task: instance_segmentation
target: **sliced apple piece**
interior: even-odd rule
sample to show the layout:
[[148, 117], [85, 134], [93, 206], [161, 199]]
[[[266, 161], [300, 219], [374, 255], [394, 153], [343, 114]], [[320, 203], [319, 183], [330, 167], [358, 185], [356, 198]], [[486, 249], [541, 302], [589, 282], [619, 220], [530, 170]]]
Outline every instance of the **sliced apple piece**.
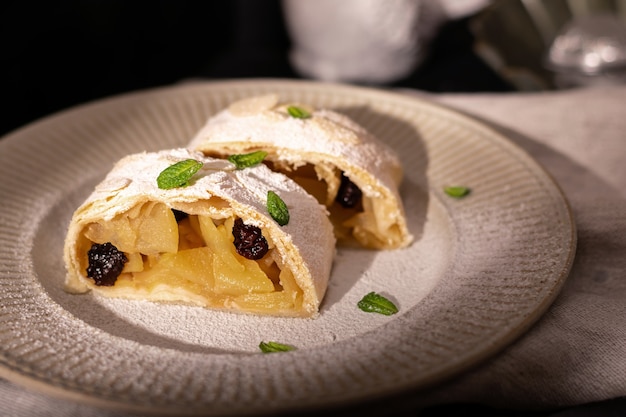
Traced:
[[178, 237], [179, 239], [178, 226], [174, 214], [165, 204], [159, 203], [147, 203], [142, 206], [140, 215], [135, 219], [131, 219], [131, 225], [137, 232], [137, 241], [135, 251], [145, 254], [162, 253], [175, 253], [178, 249]]
[[[215, 280], [215, 292], [223, 294], [236, 295], [251, 293], [265, 293], [274, 291], [274, 284], [263, 271], [256, 261], [247, 259], [237, 254], [233, 244], [232, 229], [223, 224], [216, 226], [212, 219], [206, 216], [198, 216], [199, 226], [206, 244], [215, 253], [213, 268]], [[227, 223], [232, 224], [232, 220]]]
[[181, 251], [175, 254], [171, 253], [162, 254], [158, 259], [154, 260], [151, 267], [143, 271], [134, 274], [134, 282], [139, 286], [153, 287], [159, 284], [164, 284], [175, 287], [194, 287], [202, 295], [208, 295], [212, 291], [214, 280], [212, 274], [212, 267], [214, 255], [208, 247], [201, 247]]
[[89, 240], [100, 244], [110, 242], [120, 251], [128, 253], [140, 252], [147, 255], [161, 253], [175, 253], [178, 249], [178, 227], [173, 213], [167, 206], [161, 203], [148, 203], [120, 214], [107, 221], [92, 223], [87, 226], [84, 234]]

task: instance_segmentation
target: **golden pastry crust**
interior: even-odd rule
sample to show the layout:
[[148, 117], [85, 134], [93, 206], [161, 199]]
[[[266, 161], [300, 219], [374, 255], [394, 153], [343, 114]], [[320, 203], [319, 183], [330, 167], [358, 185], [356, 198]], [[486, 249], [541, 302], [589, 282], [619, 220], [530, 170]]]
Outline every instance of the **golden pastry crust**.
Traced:
[[[391, 249], [407, 246], [414, 240], [408, 229], [403, 206], [398, 189], [403, 177], [403, 170], [399, 159], [395, 152], [347, 116], [327, 109], [315, 109], [302, 104], [280, 103], [277, 95], [270, 94], [238, 101], [209, 119], [187, 146], [210, 156], [220, 157], [260, 150], [268, 152], [266, 159], [272, 168], [293, 178], [329, 208], [337, 236], [342, 243], [353, 241], [364, 247], [376, 249]], [[344, 210], [334, 201], [339, 189], [342, 173], [362, 191], [363, 197], [362, 205], [356, 209]], [[293, 117], [288, 110], [291, 105], [307, 111], [309, 117], [303, 118]], [[323, 190], [313, 183], [317, 181], [324, 184]]]
[[[270, 170], [264, 165], [238, 170], [230, 162], [206, 157], [200, 153], [182, 149], [130, 155], [119, 161], [74, 214], [66, 237], [64, 255], [67, 268], [66, 289], [72, 292], [94, 291], [105, 296], [197, 304], [204, 307], [267, 315], [312, 317], [316, 315], [327, 287], [335, 248], [335, 239], [325, 208], [293, 181]], [[98, 240], [115, 241], [129, 257], [124, 270], [113, 286], [100, 286], [86, 276], [87, 252], [93, 243], [106, 243]], [[248, 260], [234, 253], [231, 230], [237, 218], [260, 229], [269, 244], [268, 254], [262, 260]], [[186, 159], [193, 159], [203, 162], [203, 167], [193, 176], [189, 186], [165, 190], [158, 188], [156, 179], [160, 172], [174, 163]], [[267, 211], [266, 199], [269, 189], [278, 194], [288, 207], [290, 218], [288, 225], [280, 226]], [[247, 284], [225, 273], [233, 268], [251, 270], [256, 278]], [[187, 213], [186, 220], [176, 222], [172, 209]], [[214, 272], [202, 275], [203, 268]], [[215, 266], [216, 262], [222, 262], [220, 269]]]

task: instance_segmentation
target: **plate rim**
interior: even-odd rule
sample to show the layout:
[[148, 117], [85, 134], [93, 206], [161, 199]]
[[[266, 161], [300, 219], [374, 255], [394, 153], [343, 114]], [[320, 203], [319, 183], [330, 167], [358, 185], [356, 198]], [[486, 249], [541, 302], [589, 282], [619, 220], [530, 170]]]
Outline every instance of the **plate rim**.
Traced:
[[[0, 139], [0, 149], [5, 149], [11, 146], [20, 146], [14, 144], [32, 129], [36, 129], [47, 123], [51, 123], [82, 111], [95, 111], [101, 106], [105, 107], [121, 100], [133, 100], [140, 96], [155, 94], [178, 94], [185, 89], [195, 90], [199, 87], [209, 89], [217, 87], [226, 88], [244, 85], [248, 86], [262, 84], [268, 88], [272, 85], [288, 85], [296, 89], [301, 87], [312, 88], [318, 87], [339, 89], [345, 92], [354, 92], [362, 94], [385, 97], [394, 101], [403, 101], [414, 105], [417, 100], [421, 105], [442, 112], [453, 119], [480, 131], [486, 132], [510, 153], [521, 159], [523, 163], [543, 175], [545, 180], [556, 190], [567, 214], [570, 237], [569, 251], [559, 276], [542, 301], [524, 320], [524, 324], [510, 330], [506, 337], [500, 337], [500, 343], [481, 350], [453, 367], [448, 367], [447, 372], [431, 376], [430, 380], [423, 379], [420, 383], [391, 388], [389, 392], [381, 393], [382, 396], [394, 394], [406, 390], [421, 389], [446, 380], [455, 375], [476, 365], [500, 351], [524, 334], [547, 310], [559, 293], [567, 278], [575, 257], [577, 233], [571, 206], [562, 189], [552, 176], [522, 148], [510, 140], [502, 133], [492, 126], [471, 116], [424, 97], [409, 96], [403, 93], [366, 87], [310, 81], [270, 79], [246, 79], [235, 80], [204, 81], [152, 88], [115, 95], [81, 104], [57, 112], [28, 124], [11, 132]], [[19, 371], [6, 368], [3, 360], [0, 369], [0, 376], [21, 385], [58, 396], [91, 404], [129, 410], [129, 403], [117, 403], [85, 394], [71, 391], [25, 375]], [[137, 411], [155, 411], [141, 407]]]

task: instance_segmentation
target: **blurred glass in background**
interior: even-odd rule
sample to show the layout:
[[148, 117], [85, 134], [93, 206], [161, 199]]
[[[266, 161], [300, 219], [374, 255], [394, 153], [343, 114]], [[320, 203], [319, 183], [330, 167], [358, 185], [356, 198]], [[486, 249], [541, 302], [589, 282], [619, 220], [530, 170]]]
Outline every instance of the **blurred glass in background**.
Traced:
[[476, 39], [474, 47], [477, 54], [504, 79], [511, 83], [517, 90], [530, 91], [587, 86], [622, 84], [626, 82], [626, 0], [506, 0], [493, 2], [490, 6], [474, 18], [470, 25]]

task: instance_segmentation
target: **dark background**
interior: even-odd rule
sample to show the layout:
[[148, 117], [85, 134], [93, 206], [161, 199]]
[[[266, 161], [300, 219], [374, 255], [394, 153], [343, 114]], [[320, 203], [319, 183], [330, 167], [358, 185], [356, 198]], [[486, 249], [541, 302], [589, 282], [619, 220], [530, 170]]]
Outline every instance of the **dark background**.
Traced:
[[[288, 60], [290, 41], [284, 22], [279, 0], [176, 1], [172, 0], [93, 0], [21, 1], [9, 0], [0, 3], [1, 99], [0, 136], [41, 117], [72, 106], [119, 93], [166, 85], [190, 78], [218, 79], [247, 77], [300, 78], [291, 67]], [[468, 19], [451, 22], [444, 26], [433, 43], [431, 52], [419, 68], [409, 77], [392, 85], [437, 92], [507, 91], [512, 89], [486, 66], [472, 51], [472, 36], [468, 28]]]

